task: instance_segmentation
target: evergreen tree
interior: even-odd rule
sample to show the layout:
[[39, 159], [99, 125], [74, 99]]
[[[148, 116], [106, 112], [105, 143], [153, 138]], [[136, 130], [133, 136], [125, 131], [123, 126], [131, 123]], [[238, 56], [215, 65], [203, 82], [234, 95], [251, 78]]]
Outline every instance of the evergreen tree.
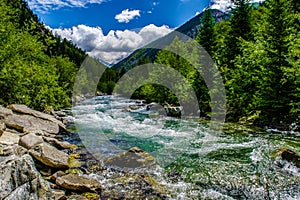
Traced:
[[196, 41], [199, 42], [200, 45], [204, 47], [207, 52], [211, 55], [213, 47], [214, 47], [215, 39], [215, 35], [214, 31], [215, 21], [212, 15], [212, 11], [210, 9], [206, 9], [208, 10], [205, 10], [201, 19], [201, 26], [197, 36]]

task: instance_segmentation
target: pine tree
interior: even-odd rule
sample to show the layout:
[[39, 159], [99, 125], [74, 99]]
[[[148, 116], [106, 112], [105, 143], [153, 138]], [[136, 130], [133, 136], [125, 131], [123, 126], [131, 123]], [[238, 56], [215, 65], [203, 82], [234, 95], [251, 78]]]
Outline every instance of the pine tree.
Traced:
[[211, 55], [212, 51], [215, 41], [215, 32], [214, 34], [215, 19], [213, 18], [211, 9], [206, 9], [208, 10], [205, 10], [202, 17], [201, 18], [201, 26], [198, 33], [196, 40], [200, 45], [204, 47], [207, 52]]

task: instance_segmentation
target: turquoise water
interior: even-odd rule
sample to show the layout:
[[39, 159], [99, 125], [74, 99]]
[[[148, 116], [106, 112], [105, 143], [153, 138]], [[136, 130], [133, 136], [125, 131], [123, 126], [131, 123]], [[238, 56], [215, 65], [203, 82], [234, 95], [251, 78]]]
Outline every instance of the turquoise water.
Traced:
[[[281, 159], [279, 155], [280, 150], [287, 147], [297, 152], [300, 152], [300, 138], [297, 133], [287, 132], [272, 133], [272, 130], [265, 131], [252, 129], [234, 124], [225, 124], [222, 131], [209, 130], [207, 123], [201, 123], [197, 120], [185, 120], [157, 115], [153, 112], [149, 112], [142, 108], [134, 112], [125, 111], [131, 105], [135, 105], [135, 101], [111, 96], [104, 96], [87, 100], [72, 109], [77, 130], [83, 143], [94, 156], [101, 160], [115, 155], [132, 147], [138, 147], [150, 153], [155, 159], [157, 163], [163, 170], [160, 180], [171, 188], [174, 199], [300, 199], [300, 176], [299, 169], [292, 164]], [[170, 181], [170, 174], [176, 174], [174, 182]]]

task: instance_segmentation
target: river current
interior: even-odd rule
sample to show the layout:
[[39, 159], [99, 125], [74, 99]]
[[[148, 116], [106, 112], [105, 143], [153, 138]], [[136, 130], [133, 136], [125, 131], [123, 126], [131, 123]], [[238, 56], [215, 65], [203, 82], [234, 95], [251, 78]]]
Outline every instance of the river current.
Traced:
[[[83, 144], [94, 157], [100, 160], [108, 158], [132, 147], [137, 147], [150, 153], [155, 159], [159, 167], [160, 181], [168, 185], [173, 194], [172, 199], [300, 199], [300, 170], [291, 163], [284, 160], [280, 157], [280, 151], [286, 147], [299, 153], [300, 141], [300, 136], [292, 132], [282, 132], [271, 130], [254, 129], [234, 124], [225, 124], [221, 132], [209, 129], [207, 122], [202, 122], [198, 120], [173, 118], [158, 114], [154, 111], [147, 111], [142, 105], [139, 109], [129, 112], [126, 108], [137, 105], [136, 101], [113, 96], [99, 96], [85, 101], [73, 107], [72, 111], [77, 131]], [[176, 174], [176, 181], [171, 181], [172, 174]]]

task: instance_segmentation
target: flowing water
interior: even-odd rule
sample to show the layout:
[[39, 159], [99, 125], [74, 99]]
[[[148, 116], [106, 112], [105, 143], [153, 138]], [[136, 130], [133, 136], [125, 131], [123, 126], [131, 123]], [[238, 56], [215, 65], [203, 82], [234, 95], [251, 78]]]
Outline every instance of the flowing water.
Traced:
[[[87, 100], [76, 106], [72, 110], [76, 124], [76, 128], [83, 143], [90, 152], [98, 159], [105, 159], [133, 147], [138, 147], [150, 153], [163, 171], [159, 171], [161, 182], [169, 186], [172, 194], [170, 198], [177, 199], [300, 199], [300, 170], [292, 164], [280, 158], [280, 150], [288, 148], [299, 153], [300, 149], [300, 138], [297, 133], [289, 132], [276, 132], [272, 130], [265, 131], [246, 128], [233, 124], [226, 124], [221, 131], [209, 130], [207, 123], [191, 119], [186, 120], [159, 115], [151, 111], [146, 111], [144, 107], [133, 112], [125, 111], [131, 105], [136, 105], [135, 101], [111, 96], [102, 96]], [[175, 177], [175, 181], [171, 177]]]

